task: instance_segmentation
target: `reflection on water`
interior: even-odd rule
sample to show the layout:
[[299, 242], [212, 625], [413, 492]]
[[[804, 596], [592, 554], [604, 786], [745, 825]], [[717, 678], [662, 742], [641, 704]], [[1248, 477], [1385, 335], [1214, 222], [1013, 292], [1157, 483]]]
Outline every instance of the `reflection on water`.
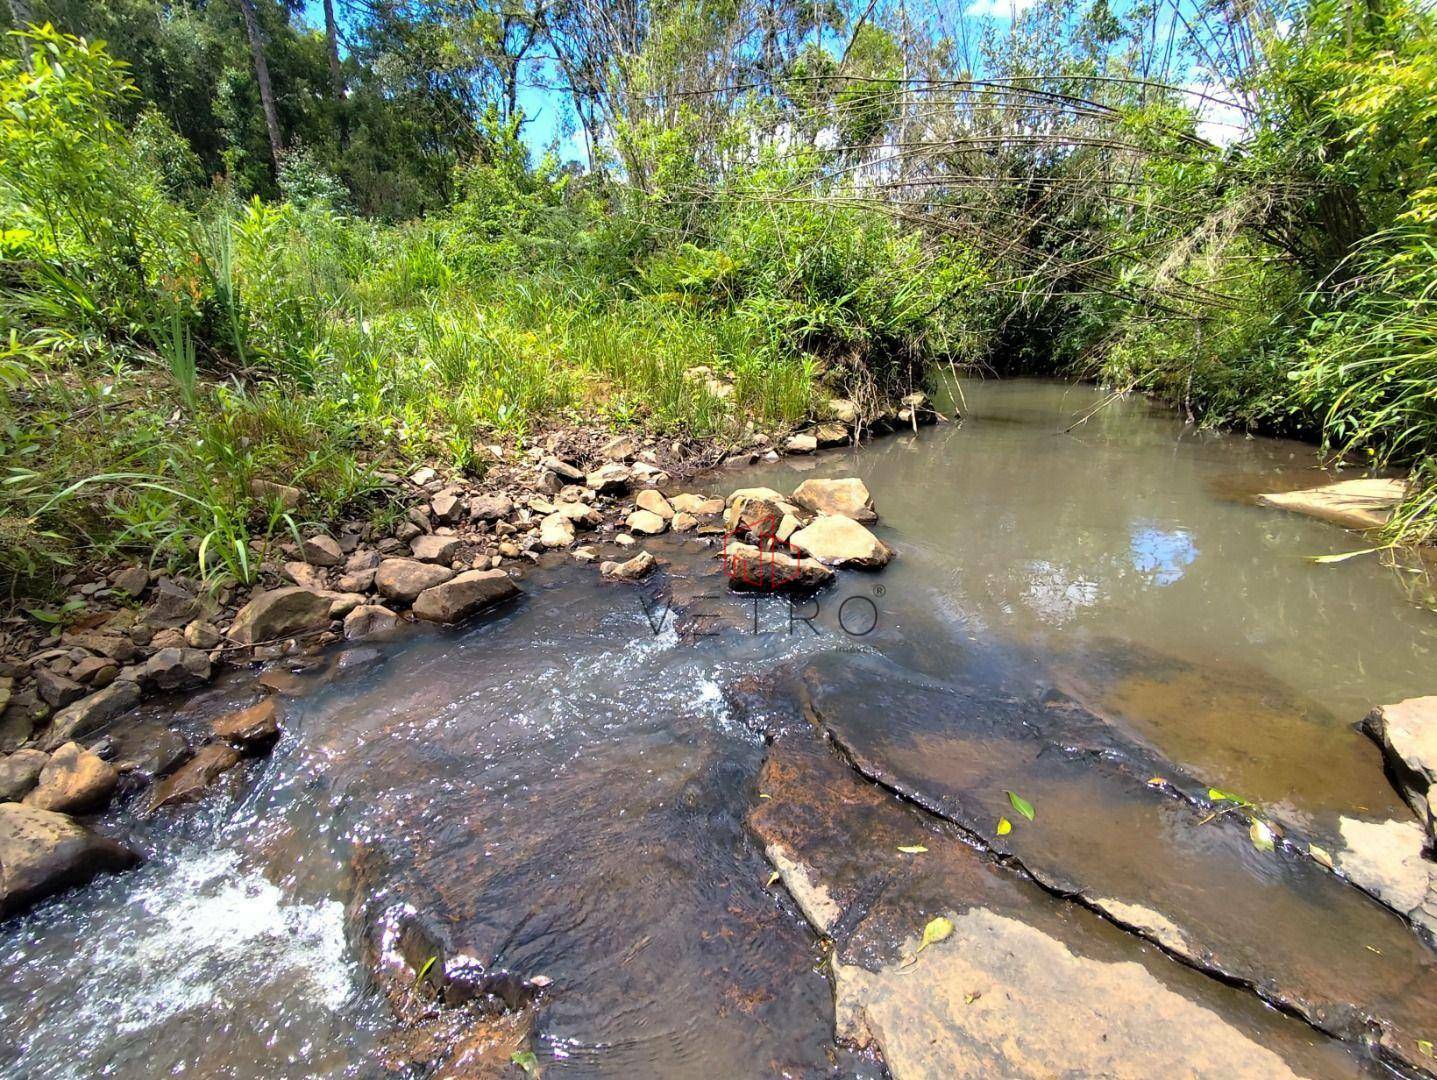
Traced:
[[1191, 535], [1183, 529], [1167, 530], [1150, 526], [1135, 526], [1130, 543], [1133, 566], [1141, 573], [1147, 575], [1154, 585], [1163, 586], [1175, 583], [1182, 577], [1186, 568], [1196, 560], [1198, 552]]

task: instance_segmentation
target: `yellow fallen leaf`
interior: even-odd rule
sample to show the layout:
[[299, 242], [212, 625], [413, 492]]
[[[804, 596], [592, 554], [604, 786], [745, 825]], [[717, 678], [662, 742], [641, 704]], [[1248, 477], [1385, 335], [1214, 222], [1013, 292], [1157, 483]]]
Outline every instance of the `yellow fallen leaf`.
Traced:
[[953, 932], [954, 928], [952, 922], [946, 917], [938, 916], [928, 922], [925, 926], [920, 944], [915, 954], [922, 952], [924, 948], [947, 939]]
[[1433, 1044], [1430, 1040], [1419, 1039], [1416, 1044], [1422, 1052], [1428, 1056], [1434, 1056], [1434, 1051]]
[[758, 797], [761, 799], [770, 799], [773, 797], [766, 793], [760, 793]]
[[982, 992], [971, 992], [973, 993], [966, 994], [964, 1000], [965, 1004], [972, 1004], [982, 996]]
[[1321, 865], [1330, 870], [1334, 868], [1332, 857], [1325, 849], [1313, 843], [1309, 842], [1308, 848], [1310, 856]]
[[1003, 836], [1009, 834], [1012, 830], [1012, 823], [1005, 817], [1000, 817], [997, 824], [996, 835]]
[[771, 888], [776, 882], [780, 880], [781, 874], [777, 871], [771, 872], [771, 874], [766, 883], [765, 888]]
[[1168, 783], [1167, 782], [1166, 778], [1159, 776], [1154, 776], [1147, 781], [1146, 784], [1153, 787], [1160, 787]]
[[926, 853], [928, 849], [922, 845], [910, 845], [908, 846], [900, 846], [896, 849], [900, 852], [907, 854], [913, 854]]
[[1253, 818], [1249, 831], [1252, 842], [1257, 849], [1263, 851], [1274, 851], [1274, 834], [1271, 826], [1259, 819]]

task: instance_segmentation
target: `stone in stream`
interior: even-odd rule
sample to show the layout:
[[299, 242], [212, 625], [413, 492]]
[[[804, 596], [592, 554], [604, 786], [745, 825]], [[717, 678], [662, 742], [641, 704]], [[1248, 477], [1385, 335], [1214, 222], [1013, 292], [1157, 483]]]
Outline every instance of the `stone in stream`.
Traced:
[[[1171, 1076], [1295, 1077], [1355, 1072], [1352, 1058], [1299, 1022], [1266, 1009], [1256, 999], [1176, 964], [1089, 912], [1046, 893], [1021, 876], [996, 865], [931, 818], [863, 780], [822, 743], [801, 732], [779, 736], [768, 751], [748, 821], [789, 894], [817, 933], [832, 940], [836, 1036], [845, 1043], [877, 1049], [895, 1080], [1008, 1077], [1099, 1076], [1141, 1079]], [[924, 926], [940, 916], [952, 925], [948, 936], [923, 946]]]
[[893, 551], [861, 524], [847, 516], [820, 514], [808, 525], [784, 537], [782, 524], [795, 520], [788, 516], [781, 525], [779, 539], [784, 539], [805, 554], [829, 566], [881, 569], [893, 558]]
[[400, 620], [396, 614], [383, 606], [370, 604], [355, 607], [344, 619], [343, 632], [346, 640], [356, 640], [389, 634], [397, 628]]
[[635, 504], [638, 509], [650, 512], [666, 520], [673, 518], [675, 511], [674, 507], [664, 495], [655, 489], [645, 489], [637, 494], [635, 498]]
[[520, 594], [521, 589], [505, 571], [498, 569], [467, 571], [422, 592], [414, 601], [413, 610], [416, 617], [429, 621], [449, 624], [459, 622], [484, 609], [493, 606]]
[[1363, 729], [1379, 745], [1400, 792], [1430, 833], [1437, 818], [1437, 809], [1433, 805], [1433, 781], [1437, 776], [1437, 696], [1426, 696], [1375, 707], [1363, 720]]
[[110, 800], [118, 782], [118, 771], [97, 755], [74, 742], [69, 742], [56, 749], [50, 756], [39, 775], [35, 786], [22, 800], [25, 804], [39, 809], [68, 813], [79, 813], [100, 809]]
[[[1429, 1058], [1419, 1046], [1437, 1026], [1437, 963], [1403, 921], [1299, 851], [1256, 851], [1241, 808], [1179, 793], [1206, 790], [1102, 719], [1073, 704], [1016, 697], [1003, 687], [924, 679], [876, 657], [834, 654], [816, 661], [810, 681], [810, 716], [864, 775], [959, 825], [1051, 891], [1077, 899], [1206, 972], [1253, 988], [1265, 999], [1344, 1041], [1376, 1040], [1385, 1059], [1424, 1069]], [[1018, 813], [1007, 793], [1014, 792], [1036, 811], [1031, 822]], [[1005, 834], [996, 827], [1004, 817], [1013, 823]]]
[[249, 707], [217, 718], [210, 724], [214, 736], [243, 751], [263, 750], [276, 740], [280, 733], [275, 704], [272, 698], [266, 698]]
[[1429, 940], [1437, 941], [1437, 865], [1425, 856], [1429, 835], [1418, 822], [1412, 820], [1375, 822], [1344, 817], [1340, 819], [1342, 847], [1328, 853], [1336, 870], [1358, 887], [1402, 915], [1426, 933]]
[[800, 593], [812, 592], [832, 582], [834, 578], [834, 571], [813, 559], [796, 557], [780, 550], [765, 551], [753, 545], [731, 542], [723, 548], [724, 569], [730, 587], [738, 591], [774, 592], [778, 591]]
[[685, 512], [697, 518], [717, 516], [723, 512], [725, 505], [725, 500], [715, 497], [708, 497], [696, 494], [685, 493], [673, 496], [670, 503], [676, 512]]
[[575, 541], [575, 524], [564, 514], [554, 512], [543, 518], [540, 527], [540, 542], [545, 548], [554, 549], [567, 547]]
[[52, 750], [66, 742], [92, 734], [137, 704], [141, 696], [139, 686], [128, 678], [115, 682], [56, 713], [41, 749]]
[[818, 440], [813, 434], [801, 433], [789, 437], [785, 444], [785, 451], [790, 454], [802, 455], [812, 453], [818, 449]]
[[161, 649], [151, 656], [144, 666], [142, 677], [145, 682], [161, 690], [178, 689], [200, 685], [208, 681], [212, 675], [209, 653], [191, 648], [170, 647]]
[[454, 576], [454, 571], [448, 567], [425, 563], [410, 559], [385, 559], [376, 571], [375, 584], [378, 592], [388, 599], [410, 604], [424, 591], [448, 580]]
[[140, 862], [138, 855], [115, 841], [99, 836], [63, 814], [14, 803], [0, 804], [0, 912], [8, 915], [20, 912], [42, 899], [70, 887], [86, 883], [101, 873], [122, 871]]
[[600, 564], [600, 573], [607, 578], [632, 581], [642, 579], [655, 567], [656, 561], [650, 553], [642, 551], [625, 562], [605, 561]]
[[668, 521], [659, 514], [645, 509], [636, 509], [627, 516], [625, 524], [630, 532], [642, 535], [657, 535], [662, 533], [668, 528]]
[[304, 631], [320, 628], [328, 624], [331, 598], [321, 591], [299, 587], [287, 587], [257, 593], [237, 614], [228, 631], [229, 638], [237, 643], [248, 645], [274, 640]]
[[792, 501], [802, 508], [818, 514], [842, 515], [864, 524], [871, 524], [879, 519], [873, 507], [870, 493], [863, 481], [856, 478], [838, 479], [813, 479], [805, 481], [793, 492]]
[[163, 808], [195, 802], [199, 800], [218, 777], [239, 763], [240, 753], [225, 743], [209, 743], [202, 747], [179, 769], [155, 785], [146, 808], [146, 813], [153, 813]]
[[1358, 479], [1344, 481], [1309, 489], [1258, 495], [1258, 501], [1262, 504], [1303, 514], [1353, 529], [1362, 530], [1381, 528], [1388, 520], [1394, 507], [1402, 500], [1406, 482], [1396, 479]]
[[583, 502], [575, 501], [567, 501], [559, 504], [556, 512], [561, 516], [566, 518], [573, 524], [574, 528], [586, 530], [595, 528], [602, 524], [603, 520], [602, 516], [599, 512]]

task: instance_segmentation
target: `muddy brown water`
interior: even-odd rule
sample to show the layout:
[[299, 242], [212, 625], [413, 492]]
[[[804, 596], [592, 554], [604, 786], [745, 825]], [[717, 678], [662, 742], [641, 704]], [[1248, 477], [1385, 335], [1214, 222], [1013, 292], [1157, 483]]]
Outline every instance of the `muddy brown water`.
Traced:
[[[1379, 820], [1405, 814], [1355, 723], [1371, 704], [1432, 691], [1437, 622], [1396, 572], [1368, 558], [1315, 566], [1303, 557], [1354, 549], [1358, 537], [1252, 503], [1251, 492], [1324, 479], [1305, 445], [1197, 432], [1142, 400], [1120, 402], [1065, 431], [1102, 396], [1088, 388], [1041, 382], [964, 383], [965, 422], [715, 478], [714, 490], [764, 484], [788, 490], [809, 476], [862, 475], [899, 557], [882, 575], [851, 574], [795, 614], [778, 601], [727, 598], [709, 549], [666, 538], [650, 545], [670, 572], [641, 589], [598, 583], [591, 568], [561, 565], [531, 572], [522, 603], [459, 632], [419, 631], [400, 642], [345, 650], [285, 688], [282, 742], [202, 807], [136, 825], [122, 806], [99, 823], [146, 851], [145, 866], [57, 899], [0, 928], [0, 1071], [22, 1077], [205, 1075], [243, 1077], [384, 1075], [399, 1001], [429, 955], [442, 958], [451, 997], [505, 1001], [541, 975], [533, 1045], [544, 1070], [579, 1076], [878, 1075], [873, 1059], [835, 1045], [832, 993], [820, 945], [782, 890], [766, 887], [770, 868], [750, 823], [770, 731], [813, 740], [791, 687], [810, 670], [835, 724], [881, 778], [980, 835], [1003, 812], [1002, 789], [1019, 784], [1062, 831], [1014, 830], [1009, 849], [1075, 891], [1176, 905], [1212, 954], [1295, 988], [1315, 1010], [1344, 995], [1384, 1006], [1409, 1040], [1432, 1032], [1432, 955], [1386, 910], [1306, 865], [1255, 853], [1242, 831], [1196, 825], [1178, 800], [1153, 801], [1140, 773], [1153, 768], [1231, 790], [1322, 836], [1341, 814]], [[1376, 1065], [1246, 991], [1205, 976], [1009, 869], [975, 869], [899, 880], [849, 948], [881, 956], [904, 918], [947, 889], [954, 907], [991, 904], [1060, 933], [1075, 953], [1129, 958], [1312, 1075], [1354, 1075]], [[148, 706], [149, 716], [185, 727], [255, 692], [237, 679], [197, 702]], [[834, 814], [851, 874], [872, 870], [860, 854], [895, 825]], [[844, 766], [843, 775], [915, 828], [950, 829]], [[928, 692], [959, 696], [960, 708], [914, 707]]]

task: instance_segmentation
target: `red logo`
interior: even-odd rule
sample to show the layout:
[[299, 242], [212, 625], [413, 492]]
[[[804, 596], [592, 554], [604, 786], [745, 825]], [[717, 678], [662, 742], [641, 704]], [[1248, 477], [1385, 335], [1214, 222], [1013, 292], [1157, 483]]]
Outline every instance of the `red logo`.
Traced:
[[732, 519], [726, 528], [724, 539], [724, 571], [734, 589], [744, 591], [778, 591], [802, 578], [802, 567], [798, 564], [803, 555], [798, 549], [778, 536], [784, 515], [770, 504], [754, 501], [731, 509]]

